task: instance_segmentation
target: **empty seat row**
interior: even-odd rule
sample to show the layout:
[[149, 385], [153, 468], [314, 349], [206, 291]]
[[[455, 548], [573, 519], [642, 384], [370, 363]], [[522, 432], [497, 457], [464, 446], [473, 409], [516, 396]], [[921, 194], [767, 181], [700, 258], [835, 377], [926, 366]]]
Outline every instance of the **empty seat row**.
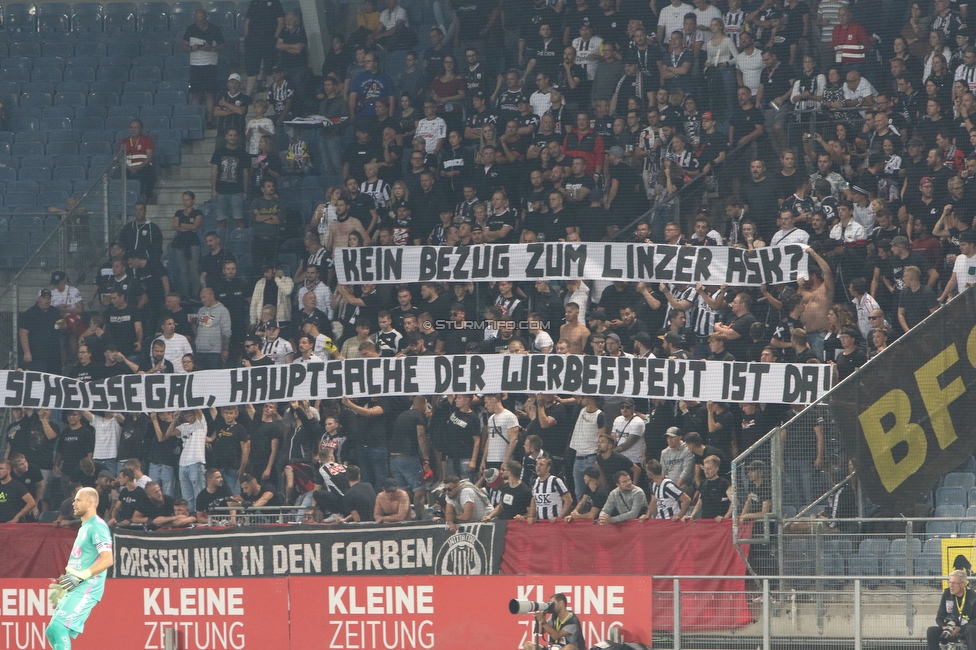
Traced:
[[[43, 59], [57, 57], [65, 59], [65, 67], [71, 67], [70, 60], [74, 57], [83, 57], [87, 59], [97, 59], [103, 57], [121, 57], [154, 56], [165, 58], [184, 55], [177, 43], [182, 37], [182, 33], [178, 35], [166, 35], [160, 38], [129, 41], [118, 39], [117, 35], [92, 37], [78, 36], [72, 39], [62, 36], [57, 42], [19, 41], [8, 42], [0, 40], [0, 56], [6, 59], [31, 58], [30, 63], [24, 67], [38, 67], [37, 62]], [[41, 63], [40, 67], [48, 67], [47, 63]]]
[[[7, 76], [22, 71], [55, 70], [71, 70], [88, 68], [99, 71], [109, 70], [113, 75], [117, 69], [128, 70], [132, 68], [156, 67], [161, 69], [189, 65], [189, 53], [179, 51], [172, 53], [172, 44], [168, 42], [160, 43], [132, 43], [120, 45], [118, 51], [110, 55], [96, 53], [87, 51], [83, 54], [64, 56], [29, 56], [12, 54], [5, 57], [0, 57], [0, 74]], [[4, 48], [14, 48], [19, 44], [0, 44]]]
[[947, 485], [936, 490], [935, 501], [936, 507], [947, 505], [958, 505], [964, 508], [970, 505], [976, 505], [976, 487], [964, 487], [960, 485]]
[[66, 93], [78, 93], [86, 95], [96, 92], [113, 92], [121, 96], [130, 92], [149, 92], [154, 94], [160, 92], [182, 92], [187, 95], [189, 88], [188, 82], [183, 80], [163, 81], [103, 82], [91, 82], [73, 79], [69, 81], [55, 82], [32, 82], [24, 83], [9, 81], [0, 81], [0, 94], [5, 95], [11, 105], [16, 106], [20, 103], [20, 95], [28, 93], [53, 95], [55, 105], [71, 105], [71, 100], [78, 101], [75, 95], [58, 100], [56, 95]]
[[53, 106], [68, 106], [75, 107], [84, 105], [109, 107], [116, 106], [173, 106], [187, 104], [187, 93], [180, 91], [163, 91], [155, 93], [147, 92], [132, 92], [119, 94], [115, 92], [93, 92], [86, 94], [78, 92], [58, 93], [53, 96], [49, 93], [24, 93], [19, 96], [0, 92], [0, 100], [8, 111], [8, 115], [16, 117], [16, 113], [11, 113], [10, 109], [14, 107], [41, 109]]

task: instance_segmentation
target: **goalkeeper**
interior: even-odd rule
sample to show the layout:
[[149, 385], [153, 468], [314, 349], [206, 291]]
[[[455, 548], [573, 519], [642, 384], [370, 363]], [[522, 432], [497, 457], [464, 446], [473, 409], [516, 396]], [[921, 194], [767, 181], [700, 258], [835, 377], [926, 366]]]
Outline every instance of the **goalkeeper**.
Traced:
[[71, 640], [83, 632], [85, 622], [96, 604], [101, 600], [104, 590], [106, 570], [113, 565], [112, 536], [105, 522], [95, 514], [99, 496], [93, 488], [81, 488], [75, 497], [73, 505], [75, 515], [83, 521], [73, 545], [65, 572], [56, 583], [49, 586], [49, 598], [55, 611], [45, 633], [53, 650], [71, 650]]

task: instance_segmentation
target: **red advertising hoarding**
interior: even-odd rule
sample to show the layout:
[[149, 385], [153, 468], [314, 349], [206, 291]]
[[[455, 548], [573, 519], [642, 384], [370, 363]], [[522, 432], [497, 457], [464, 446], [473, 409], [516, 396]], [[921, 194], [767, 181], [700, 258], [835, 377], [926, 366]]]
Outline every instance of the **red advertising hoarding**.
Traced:
[[465, 648], [471, 650], [515, 650], [532, 639], [534, 616], [509, 614], [509, 600], [514, 599], [545, 601], [554, 593], [561, 592], [567, 596], [569, 608], [579, 616], [588, 648], [604, 639], [611, 627], [620, 628], [625, 640], [651, 644], [651, 578], [640, 576], [432, 576], [426, 577], [345, 578], [324, 581], [320, 578], [291, 578], [289, 582], [292, 612], [291, 648], [326, 648], [330, 650], [429, 650], [433, 648]]
[[[166, 630], [177, 629], [180, 650], [275, 650], [321, 648], [332, 650], [426, 650], [455, 647], [471, 650], [514, 650], [532, 639], [534, 616], [509, 614], [510, 599], [544, 601], [557, 591], [566, 594], [569, 607], [579, 616], [588, 648], [606, 637], [610, 629], [619, 627], [625, 640], [651, 644], [651, 577], [416, 576], [412, 577], [169, 580], [165, 579], [109, 580], [103, 601], [96, 606], [83, 634], [73, 643], [74, 650], [100, 650], [109, 646], [126, 650], [163, 650]], [[52, 613], [47, 601], [47, 579], [0, 580], [0, 650], [46, 650], [45, 629]]]

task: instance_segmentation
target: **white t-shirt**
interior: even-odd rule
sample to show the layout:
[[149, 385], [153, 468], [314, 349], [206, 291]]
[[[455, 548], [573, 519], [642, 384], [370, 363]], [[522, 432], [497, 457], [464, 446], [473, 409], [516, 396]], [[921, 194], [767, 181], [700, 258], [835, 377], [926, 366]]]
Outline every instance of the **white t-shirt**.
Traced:
[[809, 234], [805, 231], [795, 227], [788, 231], [779, 230], [774, 233], [771, 238], [770, 245], [773, 246], [791, 244], [807, 244], [809, 240]]
[[956, 256], [953, 268], [953, 273], [956, 279], [957, 285], [956, 291], [961, 293], [967, 286], [976, 282], [976, 254], [972, 257], [967, 257], [961, 253]]
[[533, 340], [532, 351], [537, 353], [542, 352], [543, 348], [549, 348], [550, 353], [554, 344], [550, 335], [544, 331], [540, 331]]
[[[597, 36], [593, 36], [586, 42], [580, 37], [573, 38], [572, 45], [576, 51], [575, 63], [583, 68], [587, 75], [588, 80], [592, 81], [594, 79], [596, 70], [598, 63], [598, 59], [590, 60], [595, 54], [598, 58], [602, 51], [603, 39]], [[537, 116], [542, 114], [536, 112]]]
[[484, 501], [475, 494], [476, 487], [468, 486], [464, 486], [456, 499], [452, 499], [448, 498], [448, 501], [454, 505], [457, 515], [462, 514], [467, 503], [473, 503], [474, 506], [470, 522], [480, 522], [483, 517], [489, 512], [489, 508], [485, 505]]
[[273, 121], [269, 118], [252, 119], [247, 125], [247, 133], [249, 133], [249, 137], [247, 145], [247, 152], [252, 155], [257, 155], [259, 151], [259, 145], [260, 139], [263, 135], [259, 129], [262, 128], [271, 133], [275, 133], [275, 126]]
[[406, 26], [409, 26], [408, 15], [405, 9], [398, 5], [391, 10], [389, 9], [384, 9], [380, 14], [379, 22], [384, 26], [384, 30], [390, 30], [396, 25], [397, 21], [402, 20]]
[[504, 462], [511, 440], [510, 429], [519, 426], [517, 417], [510, 411], [506, 409], [497, 414], [492, 414], [488, 419], [488, 436], [486, 458], [486, 462]]
[[671, 4], [661, 9], [658, 20], [658, 27], [663, 27], [664, 35], [664, 42], [667, 43], [670, 38], [670, 34], [675, 31], [681, 31], [683, 28], [684, 15], [695, 11], [694, 6], [683, 3], [676, 7]]
[[164, 355], [164, 359], [171, 362], [175, 373], [185, 373], [182, 363], [182, 359], [184, 355], [193, 353], [193, 349], [187, 338], [183, 335], [174, 332], [172, 339], [161, 337], [154, 340], [163, 342], [165, 346]]
[[181, 437], [183, 441], [183, 449], [179, 463], [180, 467], [192, 465], [198, 463], [205, 463], [206, 459], [205, 457], [207, 426], [205, 420], [194, 420], [193, 422], [181, 424], [177, 428], [180, 432]]
[[72, 286], [66, 285], [64, 292], [59, 291], [56, 286], [51, 288], [52, 297], [51, 306], [56, 308], [63, 307], [73, 307], [80, 302], [84, 301], [78, 289]]
[[121, 432], [121, 428], [117, 420], [113, 417], [102, 417], [96, 414], [92, 421], [92, 425], [95, 432], [95, 443], [93, 459], [115, 459], [117, 456], [118, 442]]
[[[621, 415], [616, 418], [613, 424], [612, 431], [616, 446], [622, 445], [629, 437], [633, 436], [643, 438], [645, 427], [645, 423], [642, 418], [636, 416], [628, 420]], [[622, 453], [625, 457], [639, 465], [643, 458], [643, 441], [639, 441]]]
[[760, 48], [754, 48], [752, 55], [747, 54], [745, 51], [740, 51], [735, 60], [735, 65], [742, 74], [743, 80], [743, 85], [749, 88], [754, 97], [758, 90], [760, 83], [760, 77], [765, 65], [762, 60]]
[[439, 141], [447, 138], [447, 128], [446, 123], [441, 117], [437, 117], [431, 120], [425, 118], [418, 121], [414, 137], [419, 136], [425, 138], [425, 147], [427, 153], [434, 153], [437, 145]]
[[845, 228], [840, 222], [832, 228], [830, 232], [830, 238], [834, 240], [846, 243], [851, 243], [859, 241], [863, 241], [867, 239], [867, 233], [863, 226], [852, 219]]
[[[708, 8], [702, 11], [696, 8], [691, 11], [696, 15], [696, 21], [700, 31], [705, 31], [700, 29], [700, 28], [704, 27], [707, 31], [713, 19], [718, 19], [724, 21], [724, 17], [721, 11], [713, 5], [708, 5]], [[709, 38], [711, 38], [711, 34], [709, 32]]]

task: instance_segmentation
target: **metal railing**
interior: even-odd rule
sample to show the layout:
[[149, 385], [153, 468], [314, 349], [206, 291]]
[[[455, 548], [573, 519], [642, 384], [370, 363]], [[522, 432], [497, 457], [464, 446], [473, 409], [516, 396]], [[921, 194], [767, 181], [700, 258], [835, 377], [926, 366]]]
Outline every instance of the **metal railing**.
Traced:
[[[769, 576], [748, 583], [746, 592], [717, 592], [705, 589], [705, 580], [715, 580], [710, 576], [654, 576], [653, 647], [680, 650], [719, 649], [726, 650], [842, 648], [920, 648], [926, 637], [927, 628], [933, 625], [943, 589], [938, 582], [942, 576], [921, 578], [854, 576], [839, 581], [813, 575]], [[747, 599], [751, 621], [734, 627], [705, 631], [696, 630], [697, 621], [688, 619], [684, 612], [699, 611], [704, 607], [719, 616], [742, 611], [741, 597]]]
[[77, 287], [86, 299], [99, 267], [107, 257], [109, 246], [127, 220], [132, 205], [135, 201], [135, 183], [126, 180], [124, 152], [120, 151], [113, 160], [91, 183], [85, 192], [60, 210], [51, 208], [48, 212], [0, 214], [0, 218], [6, 219], [11, 237], [23, 242], [23, 246], [14, 246], [11, 238], [0, 254], [0, 263], [7, 268], [9, 274], [0, 293], [0, 368], [16, 367], [19, 349], [18, 320], [20, 314], [34, 304], [38, 290], [50, 285], [50, 273], [61, 270], [67, 274], [68, 284]]
[[313, 520], [307, 520], [306, 514], [310, 515], [315, 506], [279, 506], [237, 507], [229, 506], [227, 507], [215, 507], [210, 510], [208, 525], [217, 526], [235, 526], [270, 524], [317, 523]]

